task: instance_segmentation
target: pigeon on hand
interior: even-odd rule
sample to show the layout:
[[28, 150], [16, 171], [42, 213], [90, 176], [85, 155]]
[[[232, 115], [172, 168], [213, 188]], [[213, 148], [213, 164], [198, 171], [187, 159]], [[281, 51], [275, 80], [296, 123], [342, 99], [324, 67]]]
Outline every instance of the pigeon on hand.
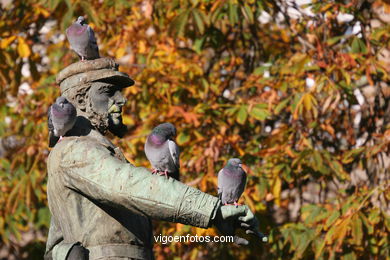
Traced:
[[229, 159], [225, 167], [219, 171], [218, 176], [218, 195], [221, 200], [223, 205], [239, 205], [238, 201], [243, 192], [245, 188], [246, 182], [246, 173], [242, 168], [242, 164], [240, 159], [236, 158], [231, 158], [233, 159]]
[[85, 18], [81, 15], [71, 26], [66, 29], [66, 35], [71, 47], [78, 55], [82, 61], [87, 60], [91, 60], [99, 58], [99, 50], [94, 33], [91, 27], [85, 22]]
[[179, 148], [173, 139], [176, 135], [176, 129], [173, 124], [169, 123], [163, 123], [154, 128], [151, 134], [147, 138], [145, 145], [145, 152], [146, 156], [154, 169], [152, 173], [160, 173], [160, 175], [164, 175], [172, 177], [177, 180], [179, 180], [179, 167], [180, 169], [179, 155], [180, 153]]
[[57, 98], [55, 103], [50, 107], [49, 106], [48, 115], [49, 139], [49, 147], [53, 147], [57, 142], [59, 138], [61, 140], [64, 135], [71, 129], [72, 129], [76, 121], [77, 114], [76, 109], [65, 97], [61, 96]]

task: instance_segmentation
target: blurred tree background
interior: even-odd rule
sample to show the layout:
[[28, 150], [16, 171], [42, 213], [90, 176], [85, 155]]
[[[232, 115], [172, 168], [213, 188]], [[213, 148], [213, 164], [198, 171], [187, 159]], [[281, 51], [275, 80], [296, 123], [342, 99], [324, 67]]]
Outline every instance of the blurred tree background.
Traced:
[[[48, 153], [47, 109], [60, 93], [54, 77], [60, 70], [79, 59], [70, 49], [63, 32], [80, 15], [85, 15], [95, 31], [102, 56], [114, 57], [120, 64], [120, 69], [135, 79], [136, 85], [124, 91], [128, 99], [123, 118], [129, 126], [129, 133], [116, 143], [124, 150], [127, 158], [136, 165], [150, 167], [143, 152], [146, 136], [154, 126], [162, 122], [173, 122], [178, 130], [177, 141], [182, 150], [181, 159], [183, 181], [215, 196], [217, 173], [230, 157], [240, 157], [247, 166], [248, 182], [242, 201], [255, 212], [261, 223], [260, 230], [270, 235], [269, 243], [262, 243], [255, 238], [250, 238], [251, 245], [239, 247], [229, 244], [184, 243], [155, 244], [155, 259], [329, 259], [390, 259], [390, 183], [389, 179], [390, 107], [390, 2], [386, 0], [323, 1], [315, 0], [247, 0], [146, 0], [124, 1], [103, 0], [85, 1], [78, 0], [14, 1], [2, 0], [0, 10], [0, 216], [0, 259], [42, 259], [50, 216], [47, 206], [46, 189], [46, 161]], [[203, 230], [182, 225], [156, 221], [154, 235], [217, 235], [214, 229]]]

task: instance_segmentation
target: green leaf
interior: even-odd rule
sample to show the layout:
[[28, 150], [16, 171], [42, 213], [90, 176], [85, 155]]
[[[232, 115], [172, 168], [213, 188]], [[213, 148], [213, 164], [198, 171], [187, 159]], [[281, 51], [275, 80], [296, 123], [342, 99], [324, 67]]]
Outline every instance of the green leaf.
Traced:
[[203, 49], [203, 45], [205, 38], [205, 37], [201, 37], [203, 38], [198, 38], [194, 41], [193, 48], [199, 56], [200, 53], [201, 55], [202, 47]]
[[195, 22], [200, 33], [201, 34], [203, 34], [205, 30], [204, 22], [202, 12], [197, 9], [192, 9], [192, 12]]
[[354, 260], [358, 259], [355, 252], [354, 251], [350, 251], [343, 255], [343, 258], [340, 259], [347, 260]]
[[299, 243], [296, 250], [295, 254], [298, 258], [302, 258], [302, 256], [307, 248], [315, 237], [315, 230], [311, 229], [308, 229], [300, 235], [299, 239]]
[[225, 114], [229, 116], [233, 116], [238, 110], [240, 108], [236, 107], [232, 107], [230, 108], [229, 108], [225, 110]]
[[356, 37], [355, 37], [352, 42], [352, 48], [351, 46], [352, 53], [361, 53], [365, 54], [367, 53], [367, 49], [365, 44], [360, 38]]
[[232, 0], [229, 1], [228, 10], [229, 14], [228, 15], [229, 20], [231, 24], [232, 25], [236, 25], [234, 24], [238, 23], [238, 8], [237, 4], [234, 4]]
[[186, 9], [180, 14], [172, 21], [171, 30], [172, 28], [176, 30], [177, 35], [182, 36], [184, 32], [185, 27], [188, 21], [188, 18], [191, 11], [190, 9]]
[[384, 215], [384, 223], [388, 231], [389, 233], [390, 231], [390, 216], [388, 215]]
[[239, 109], [237, 114], [237, 118], [236, 119], [239, 124], [244, 124], [248, 116], [247, 105], [242, 105]]
[[310, 212], [309, 216], [305, 219], [305, 223], [307, 224], [311, 224], [315, 223], [317, 215], [318, 216], [321, 212], [322, 214], [323, 208], [320, 207], [315, 205], [309, 205], [303, 208], [306, 210], [303, 210], [302, 208], [302, 212], [309, 211], [311, 211]]
[[45, 227], [48, 228], [50, 223], [50, 212], [48, 208], [46, 207], [44, 208], [40, 208], [38, 211], [37, 218], [38, 216], [37, 223], [34, 225], [39, 228]]
[[243, 5], [245, 6], [241, 6], [241, 10], [244, 15], [244, 16], [249, 23], [252, 24], [254, 23], [254, 16], [252, 11], [250, 7], [246, 4]]
[[[270, 113], [267, 108], [267, 105], [265, 104], [256, 104], [252, 109], [250, 112], [250, 116], [256, 119], [261, 121], [265, 120], [269, 115], [270, 117]], [[265, 107], [263, 106], [265, 105]]]
[[324, 227], [327, 229], [328, 228], [340, 217], [340, 214], [338, 210], [334, 210], [334, 211], [327, 220]]
[[218, 6], [220, 7], [217, 7], [211, 15], [210, 22], [211, 23], [213, 24], [217, 22], [218, 20], [223, 18], [222, 7], [223, 6]]
[[270, 66], [263, 66], [265, 65], [258, 67], [255, 69], [254, 68], [253, 74], [258, 75], [263, 75], [264, 73], [265, 72], [269, 70], [270, 68]]
[[191, 0], [192, 7], [193, 6], [197, 6], [200, 0]]
[[382, 26], [378, 28], [374, 29], [371, 35], [371, 38], [376, 41], [380, 41], [382, 36], [387, 35], [385, 34], [389, 35], [390, 30], [390, 26], [388, 25], [386, 26]]
[[351, 163], [355, 157], [359, 156], [364, 150], [366, 148], [362, 147], [361, 148], [357, 148], [349, 151], [345, 153], [345, 154], [342, 159], [342, 163], [347, 164], [347, 163]]
[[362, 225], [363, 227], [362, 221], [358, 215], [355, 215], [353, 219], [351, 224], [352, 226], [351, 232], [352, 234], [352, 238], [354, 242], [355, 245], [361, 245], [363, 237], [363, 230]]
[[69, 8], [65, 14], [62, 20], [61, 27], [63, 30], [64, 32], [66, 28], [71, 24], [74, 19], [74, 15], [73, 10], [72, 8]]
[[325, 246], [325, 239], [317, 239], [315, 245], [315, 259], [319, 259], [322, 254], [322, 252]]
[[61, 1], [62, 0], [51, 0], [47, 1], [48, 2], [44, 1], [48, 4], [48, 6], [51, 10], [55, 10], [58, 5]]
[[318, 170], [322, 168], [323, 166], [323, 160], [320, 152], [316, 151], [314, 151], [313, 156], [314, 161], [315, 165], [313, 165], [313, 168], [318, 169]]
[[339, 36], [333, 37], [327, 40], [326, 43], [330, 46], [331, 46], [339, 41], [344, 38], [346, 37], [343, 35], [341, 36]]
[[219, 85], [212, 83], [210, 84], [210, 88], [215, 94], [219, 94], [221, 90], [220, 91]]
[[182, 131], [182, 133], [181, 131], [177, 137], [176, 142], [177, 140], [178, 145], [183, 145], [187, 143], [190, 139], [190, 135], [185, 132], [187, 131]]
[[380, 210], [377, 208], [373, 208], [368, 217], [368, 219], [371, 224], [375, 225], [379, 223], [381, 218], [380, 217]]
[[281, 111], [285, 108], [286, 108], [286, 107], [290, 100], [290, 98], [287, 98], [277, 104], [274, 109], [274, 111], [276, 115], [280, 114]]

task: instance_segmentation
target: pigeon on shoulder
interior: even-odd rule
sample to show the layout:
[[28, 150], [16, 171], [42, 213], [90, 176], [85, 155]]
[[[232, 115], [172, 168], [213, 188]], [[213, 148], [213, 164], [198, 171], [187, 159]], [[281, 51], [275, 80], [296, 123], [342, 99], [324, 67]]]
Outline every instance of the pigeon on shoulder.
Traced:
[[71, 129], [72, 129], [76, 121], [77, 114], [76, 109], [65, 97], [61, 96], [56, 99], [56, 101], [53, 105], [49, 107], [48, 114], [49, 141], [49, 147], [53, 147], [59, 139], [61, 140], [64, 135]]
[[71, 47], [78, 55], [82, 61], [87, 60], [91, 60], [99, 58], [99, 50], [94, 33], [93, 29], [87, 24], [84, 17], [80, 16], [71, 26], [66, 29], [66, 35]]
[[219, 171], [218, 176], [218, 195], [221, 200], [223, 205], [239, 205], [238, 201], [243, 192], [245, 188], [246, 182], [246, 174], [242, 167], [242, 163], [240, 159], [236, 158], [232, 158], [228, 160], [228, 161], [225, 167]]
[[180, 153], [179, 148], [173, 139], [176, 135], [176, 129], [173, 124], [169, 123], [163, 123], [154, 128], [151, 133], [147, 138], [145, 145], [145, 153], [153, 168], [153, 173], [158, 173], [161, 175], [165, 175], [173, 178], [179, 181], [179, 170], [180, 166], [179, 157]]

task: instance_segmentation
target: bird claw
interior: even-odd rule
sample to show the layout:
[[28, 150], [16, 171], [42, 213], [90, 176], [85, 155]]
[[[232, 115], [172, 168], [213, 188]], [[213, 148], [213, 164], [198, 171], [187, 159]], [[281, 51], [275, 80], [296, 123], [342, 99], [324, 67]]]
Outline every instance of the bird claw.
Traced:
[[236, 206], [237, 209], [239, 205], [240, 206], [244, 205], [243, 204], [239, 204], [238, 202], [234, 202], [233, 204], [228, 203], [222, 204], [226, 206], [229, 205]]
[[152, 172], [152, 174], [156, 174], [160, 172], [159, 171], [158, 169], [153, 169]]
[[165, 172], [160, 172], [159, 174], [160, 176], [165, 175], [166, 178], [168, 179], [169, 178], [167, 170], [163, 171]]

